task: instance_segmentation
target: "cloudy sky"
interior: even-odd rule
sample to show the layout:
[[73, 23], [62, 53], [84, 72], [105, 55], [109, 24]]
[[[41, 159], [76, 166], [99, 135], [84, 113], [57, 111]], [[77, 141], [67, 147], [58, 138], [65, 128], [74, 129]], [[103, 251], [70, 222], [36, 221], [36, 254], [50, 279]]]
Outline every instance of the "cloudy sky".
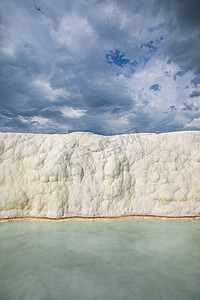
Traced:
[[182, 130], [200, 130], [200, 0], [60, 0], [0, 0], [0, 126], [1, 131], [45, 133], [65, 133], [75, 131], [90, 131], [95, 133], [108, 135], [132, 132], [162, 132]]

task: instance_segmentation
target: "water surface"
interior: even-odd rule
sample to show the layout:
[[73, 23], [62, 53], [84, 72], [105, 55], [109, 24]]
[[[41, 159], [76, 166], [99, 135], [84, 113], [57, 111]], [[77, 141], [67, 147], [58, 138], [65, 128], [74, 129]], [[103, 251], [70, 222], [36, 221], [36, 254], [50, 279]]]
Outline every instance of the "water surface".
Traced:
[[49, 300], [53, 299], [111, 300], [118, 299], [155, 300], [159, 299], [184, 300], [200, 299], [200, 221], [174, 221], [129, 219], [131, 220], [103, 221], [69, 221], [57, 222], [35, 221], [22, 221], [0, 224], [0, 299], [5, 300]]

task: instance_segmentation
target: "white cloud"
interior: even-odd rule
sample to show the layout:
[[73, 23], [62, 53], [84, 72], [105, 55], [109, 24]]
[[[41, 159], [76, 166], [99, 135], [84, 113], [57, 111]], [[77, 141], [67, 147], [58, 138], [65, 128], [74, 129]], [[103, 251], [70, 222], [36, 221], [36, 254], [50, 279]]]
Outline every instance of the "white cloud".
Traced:
[[67, 92], [61, 88], [57, 88], [53, 89], [48, 81], [47, 81], [43, 79], [38, 78], [36, 79], [35, 79], [33, 83], [35, 87], [40, 93], [44, 98], [50, 101], [55, 101], [60, 97], [69, 97], [70, 93]]
[[194, 118], [192, 121], [192, 122], [185, 124], [185, 128], [193, 128], [200, 129], [200, 118]]
[[85, 47], [91, 46], [91, 43], [95, 42], [95, 35], [93, 29], [90, 25], [85, 17], [81, 17], [77, 15], [73, 14], [70, 15], [67, 15], [62, 18], [59, 28], [57, 30], [53, 29], [50, 31], [52, 37], [56, 42], [61, 44], [65, 46], [71, 52], [76, 52], [80, 51], [83, 56]]
[[47, 118], [37, 116], [30, 118], [30, 121], [35, 122], [37, 122], [41, 125], [47, 124], [46, 123], [50, 120]]
[[2, 54], [3, 55], [13, 58], [14, 58], [16, 53], [15, 49], [13, 45], [10, 45], [6, 47], [1, 47], [0, 50]]
[[62, 107], [57, 107], [57, 109], [61, 111], [64, 115], [65, 117], [72, 118], [79, 118], [85, 114], [86, 112], [85, 110], [77, 109], [73, 109], [72, 107], [64, 106]]
[[25, 123], [29, 123], [29, 122], [28, 118], [25, 118], [21, 116], [20, 115], [18, 119], [22, 122]]

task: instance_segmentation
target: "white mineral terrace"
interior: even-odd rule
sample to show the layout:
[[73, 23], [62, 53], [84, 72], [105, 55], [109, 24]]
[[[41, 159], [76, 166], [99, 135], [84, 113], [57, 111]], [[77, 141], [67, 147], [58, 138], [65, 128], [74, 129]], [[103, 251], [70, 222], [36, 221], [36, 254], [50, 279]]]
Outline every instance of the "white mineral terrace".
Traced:
[[89, 133], [78, 132], [64, 135], [53, 135], [6, 133], [0, 133], [0, 218], [31, 217], [63, 218], [70, 217], [109, 217], [135, 215], [148, 215], [172, 217], [191, 216], [200, 216], [200, 132], [182, 132], [158, 134], [135, 134], [112, 136], [102, 136]]

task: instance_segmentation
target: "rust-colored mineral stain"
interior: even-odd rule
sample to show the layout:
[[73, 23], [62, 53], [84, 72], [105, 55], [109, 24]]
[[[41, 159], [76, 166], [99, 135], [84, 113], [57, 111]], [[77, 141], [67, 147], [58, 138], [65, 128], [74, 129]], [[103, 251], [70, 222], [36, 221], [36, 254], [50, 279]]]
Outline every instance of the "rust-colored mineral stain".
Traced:
[[108, 217], [104, 216], [90, 217], [84, 217], [78, 216], [59, 218], [37, 217], [29, 216], [20, 217], [8, 218], [0, 218], [0, 222], [9, 222], [25, 220], [45, 221], [60, 221], [87, 220], [93, 221], [104, 220], [113, 220], [113, 221], [121, 219], [148, 219], [167, 220], [175, 220], [179, 221], [188, 220], [200, 220], [200, 216], [184, 216], [176, 217], [170, 216], [172, 217], [166, 216], [144, 215], [125, 215], [123, 216], [114, 216]]

